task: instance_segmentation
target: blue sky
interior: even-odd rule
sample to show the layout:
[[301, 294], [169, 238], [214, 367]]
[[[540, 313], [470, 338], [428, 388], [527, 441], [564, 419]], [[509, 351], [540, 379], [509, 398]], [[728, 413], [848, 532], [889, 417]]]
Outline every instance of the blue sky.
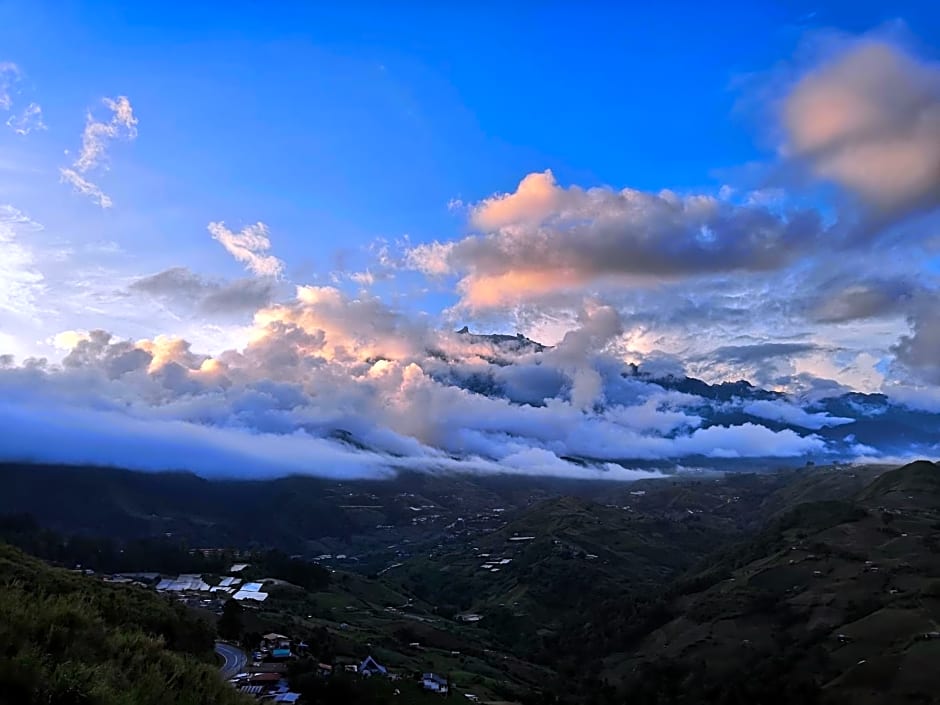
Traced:
[[[69, 146], [69, 126], [80, 126], [82, 111], [105, 95], [128, 94], [145, 125], [146, 138], [117, 154], [109, 185], [117, 200], [147, 221], [122, 224], [139, 246], [160, 243], [148, 254], [158, 258], [167, 245], [187, 247], [207, 221], [222, 218], [237, 224], [264, 220], [278, 236], [278, 246], [298, 277], [330, 268], [334, 252], [405, 234], [419, 241], [457, 234], [464, 224], [445, 207], [451, 199], [478, 200], [496, 191], [510, 191], [524, 174], [551, 168], [562, 183], [601, 184], [649, 189], [718, 189], [724, 172], [765, 157], [754, 116], [736, 109], [741, 79], [792, 55], [810, 29], [835, 27], [850, 32], [870, 29], [908, 11], [932, 33], [936, 22], [918, 2], [886, 12], [882, 4], [731, 3], [721, 7], [688, 2], [662, 9], [643, 3], [575, 10], [565, 3], [520, 3], [508, 10], [493, 3], [463, 10], [423, 3], [368, 3], [343, 10], [310, 3], [289, 3], [275, 11], [256, 3], [174, 5], [6, 2], [0, 10], [0, 46], [24, 68], [52, 129], [31, 146], [51, 154]], [[209, 261], [209, 242], [192, 254]]]
[[[548, 366], [568, 381], [557, 399], [581, 412], [617, 395], [605, 386], [610, 365], [634, 362], [655, 373], [691, 374], [712, 381], [743, 379], [808, 400], [846, 389], [884, 392], [905, 403], [940, 408], [940, 272], [940, 55], [940, 10], [927, 2], [884, 2], [613, 3], [398, 3], [277, 3], [137, 3], [0, 1], [0, 216], [0, 356], [12, 379], [39, 369], [58, 395], [81, 373], [102, 375], [103, 390], [92, 406], [118, 403], [163, 414], [198, 392], [208, 394], [197, 418], [243, 418], [245, 399], [208, 401], [231, 390], [297, 386], [287, 397], [311, 401], [322, 387], [332, 389], [341, 408], [386, 395], [432, 409], [425, 394], [457, 395], [450, 386], [432, 393], [417, 383], [416, 369], [441, 386], [440, 370], [423, 356], [431, 347], [484, 364], [447, 333], [467, 323], [475, 330], [519, 331], [560, 348]], [[362, 411], [380, 429], [444, 450], [415, 409], [393, 421]]]

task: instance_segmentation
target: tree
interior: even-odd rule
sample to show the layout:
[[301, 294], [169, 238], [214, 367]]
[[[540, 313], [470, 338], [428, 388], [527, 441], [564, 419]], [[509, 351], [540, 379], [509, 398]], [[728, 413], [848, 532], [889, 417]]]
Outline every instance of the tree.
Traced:
[[243, 627], [242, 620], [242, 608], [238, 602], [233, 599], [229, 599], [224, 603], [222, 613], [217, 625], [217, 631], [220, 637], [229, 640], [236, 641], [240, 638]]

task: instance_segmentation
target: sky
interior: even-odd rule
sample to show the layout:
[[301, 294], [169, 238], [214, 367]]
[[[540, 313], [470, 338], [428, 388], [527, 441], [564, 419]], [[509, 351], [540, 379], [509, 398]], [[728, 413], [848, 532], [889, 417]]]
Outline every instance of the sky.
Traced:
[[[859, 446], [849, 420], [828, 414], [821, 401], [852, 391], [884, 394], [899, 409], [940, 412], [940, 10], [925, 2], [643, 3], [594, 3], [356, 4], [343, 8], [317, 3], [136, 4], [4, 1], [0, 7], [0, 422], [15, 430], [0, 446], [0, 456], [230, 474], [302, 472], [373, 477], [405, 466], [575, 475], [587, 472], [569, 458], [591, 457], [593, 472], [633, 476], [623, 459], [794, 457], [835, 452], [819, 429], [845, 428], [841, 446], [869, 456], [880, 449]], [[741, 380], [782, 395], [772, 410], [734, 399], [748, 419], [717, 423], [714, 402], [655, 382], [669, 375], [717, 383]], [[465, 325], [474, 333], [520, 334], [549, 348], [454, 333]]]

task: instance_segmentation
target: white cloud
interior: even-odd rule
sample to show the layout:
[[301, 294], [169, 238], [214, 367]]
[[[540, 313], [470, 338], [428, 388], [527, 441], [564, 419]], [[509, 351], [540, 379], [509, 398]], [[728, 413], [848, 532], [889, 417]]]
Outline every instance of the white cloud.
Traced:
[[18, 115], [11, 115], [6, 122], [7, 126], [14, 130], [18, 135], [25, 136], [34, 131], [46, 130], [48, 128], [43, 121], [41, 105], [31, 101]]
[[89, 197], [90, 199], [102, 208], [107, 209], [113, 207], [113, 201], [98, 185], [86, 179], [73, 169], [67, 168], [60, 168], [60, 181], [71, 184], [77, 192]]
[[13, 101], [10, 92], [13, 86], [20, 78], [21, 73], [19, 67], [14, 63], [5, 61], [0, 63], [0, 109], [8, 111], [12, 108]]
[[76, 170], [83, 173], [95, 168], [100, 165], [107, 155], [107, 146], [109, 142], [122, 137], [130, 141], [137, 137], [138, 119], [134, 116], [132, 107], [127, 97], [121, 96], [115, 99], [104, 98], [102, 102], [113, 114], [108, 122], [102, 122], [95, 119], [91, 112], [87, 114], [86, 124], [82, 137], [82, 146], [79, 156], [73, 165]]
[[90, 111], [87, 115], [86, 125], [82, 135], [82, 145], [79, 155], [70, 168], [60, 168], [61, 181], [72, 185], [77, 192], [87, 196], [101, 208], [110, 208], [113, 204], [112, 199], [96, 184], [87, 179], [84, 175], [101, 167], [106, 168], [107, 148], [109, 143], [120, 138], [131, 140], [136, 139], [138, 121], [128, 98], [123, 95], [113, 99], [105, 97], [102, 101], [112, 114], [107, 122], [98, 121]]
[[258, 276], [278, 277], [282, 274], [284, 266], [282, 261], [272, 255], [266, 254], [271, 248], [268, 228], [264, 223], [260, 222], [247, 226], [237, 233], [227, 228], [223, 222], [211, 222], [208, 226], [209, 231], [214, 239], [218, 241], [236, 260], [245, 264], [246, 269]]
[[31, 248], [22, 242], [23, 237], [41, 230], [42, 226], [17, 209], [9, 205], [1, 205], [0, 210], [0, 309], [19, 315], [34, 315], [37, 295], [41, 292], [44, 278], [38, 269]]

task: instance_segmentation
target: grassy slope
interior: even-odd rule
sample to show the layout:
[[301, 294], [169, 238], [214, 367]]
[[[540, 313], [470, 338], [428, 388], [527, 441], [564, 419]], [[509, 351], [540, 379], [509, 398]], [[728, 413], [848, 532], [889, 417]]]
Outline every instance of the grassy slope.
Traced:
[[882, 474], [848, 501], [825, 501], [802, 504], [785, 513], [757, 538], [737, 550], [726, 552], [709, 570], [686, 582], [688, 593], [675, 598], [670, 607], [673, 618], [641, 639], [630, 652], [606, 659], [606, 676], [640, 689], [636, 674], [647, 674], [650, 664], [677, 664], [682, 677], [696, 681], [699, 694], [728, 684], [744, 671], [750, 684], [760, 680], [796, 683], [801, 680], [820, 688], [814, 697], [852, 703], [932, 702], [940, 687], [940, 674], [923, 666], [940, 656], [940, 640], [922, 640], [922, 635], [940, 628], [940, 468], [930, 463], [919, 463]]
[[27, 705], [32, 703], [48, 705], [90, 703], [98, 705], [203, 705], [211, 703], [235, 705], [244, 701], [221, 680], [211, 655], [212, 633], [209, 628], [157, 596], [142, 589], [107, 585], [88, 577], [53, 568], [6, 545], [0, 543], [0, 702]]

